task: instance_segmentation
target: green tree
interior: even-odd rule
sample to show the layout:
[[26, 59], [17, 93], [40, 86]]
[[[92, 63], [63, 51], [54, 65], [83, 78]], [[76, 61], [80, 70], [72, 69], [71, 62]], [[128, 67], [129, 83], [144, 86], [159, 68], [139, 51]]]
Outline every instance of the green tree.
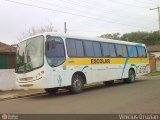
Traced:
[[134, 42], [143, 43], [147, 45], [152, 45], [159, 44], [160, 42], [160, 36], [158, 32], [156, 31], [152, 33], [153, 32], [143, 32], [137, 31], [139, 32], [133, 32], [124, 34], [121, 36], [121, 40], [123, 40], [127, 41], [127, 40], [131, 42]]
[[100, 36], [101, 38], [112, 39], [118, 39], [116, 40], [120, 39], [120, 33], [116, 33], [110, 34], [106, 33], [108, 34], [104, 34]]
[[140, 31], [136, 32], [127, 33], [123, 34], [120, 38], [120, 34], [119, 33], [107, 34], [102, 35], [99, 37], [113, 39], [117, 39], [127, 41], [141, 43], [143, 43], [147, 45], [151, 45], [160, 44], [160, 37], [159, 32], [155, 31], [156, 32], [146, 32]]

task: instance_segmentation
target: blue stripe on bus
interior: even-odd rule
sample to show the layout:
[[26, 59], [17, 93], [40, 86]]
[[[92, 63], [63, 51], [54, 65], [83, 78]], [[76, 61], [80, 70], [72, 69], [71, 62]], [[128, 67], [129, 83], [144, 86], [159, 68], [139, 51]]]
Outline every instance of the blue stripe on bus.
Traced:
[[142, 46], [142, 44], [137, 44], [133, 46], [132, 46], [129, 51], [128, 53], [128, 57], [126, 58], [123, 68], [122, 75], [121, 79], [122, 78], [123, 81], [124, 77], [123, 79], [124, 76], [124, 72], [126, 68], [126, 66], [128, 63], [128, 61], [130, 57], [129, 55], [134, 54], [134, 49], [133, 48], [135, 47]]

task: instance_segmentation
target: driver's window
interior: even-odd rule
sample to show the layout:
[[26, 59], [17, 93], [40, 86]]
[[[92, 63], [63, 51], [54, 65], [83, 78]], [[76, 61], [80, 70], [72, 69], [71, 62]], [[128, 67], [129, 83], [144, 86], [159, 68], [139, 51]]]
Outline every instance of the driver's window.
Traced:
[[57, 66], [61, 64], [65, 61], [65, 50], [64, 46], [63, 39], [59, 37], [54, 37], [50, 36], [50, 38], [48, 38], [45, 45], [46, 49], [46, 53], [47, 61], [50, 66]]

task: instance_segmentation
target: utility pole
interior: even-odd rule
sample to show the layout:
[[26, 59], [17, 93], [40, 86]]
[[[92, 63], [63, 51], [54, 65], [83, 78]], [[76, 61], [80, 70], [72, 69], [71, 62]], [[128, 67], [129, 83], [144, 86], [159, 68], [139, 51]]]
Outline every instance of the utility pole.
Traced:
[[157, 9], [158, 11], [159, 24], [159, 35], [160, 33], [160, 7], [155, 8], [150, 8], [150, 10], [156, 10]]
[[67, 33], [67, 24], [68, 23], [64, 22], [64, 32]]

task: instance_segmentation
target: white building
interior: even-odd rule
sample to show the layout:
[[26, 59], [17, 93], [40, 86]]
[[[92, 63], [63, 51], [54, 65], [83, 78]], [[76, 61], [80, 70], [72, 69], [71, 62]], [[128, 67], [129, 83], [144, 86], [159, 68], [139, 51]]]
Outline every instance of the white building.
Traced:
[[15, 71], [14, 72], [15, 64], [15, 48], [12, 48], [12, 51], [10, 51], [11, 49], [10, 50], [10, 45], [5, 44], [0, 42], [0, 90], [11, 90], [16, 88], [15, 79], [14, 73]]

